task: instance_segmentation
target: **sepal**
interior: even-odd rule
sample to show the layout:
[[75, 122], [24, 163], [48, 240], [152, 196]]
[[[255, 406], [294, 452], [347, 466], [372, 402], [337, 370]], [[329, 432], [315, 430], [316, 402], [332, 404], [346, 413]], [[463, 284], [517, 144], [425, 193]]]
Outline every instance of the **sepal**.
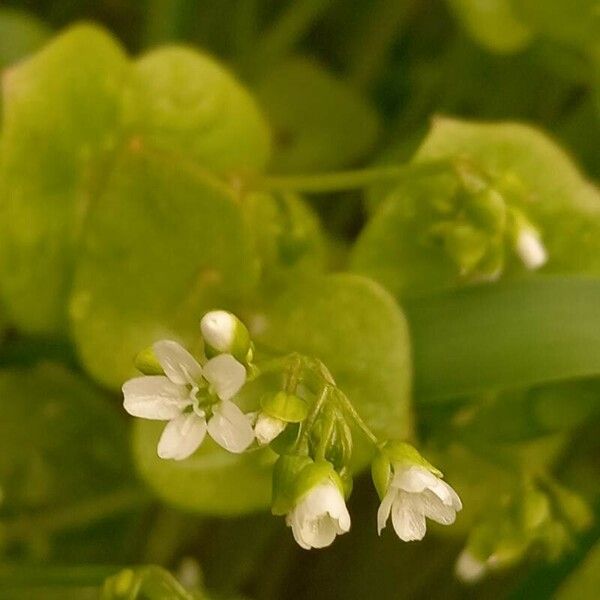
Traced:
[[271, 510], [274, 515], [285, 515], [293, 508], [295, 501], [296, 481], [301, 471], [313, 462], [308, 456], [290, 455], [281, 455], [274, 465], [272, 479], [272, 495]]
[[383, 500], [388, 490], [392, 472], [391, 463], [388, 457], [383, 452], [378, 452], [371, 464], [371, 471], [372, 479], [380, 500]]
[[145, 375], [164, 375], [164, 371], [157, 358], [152, 346], [150, 346], [141, 351], [135, 356], [134, 363], [136, 369]]
[[298, 423], [302, 421], [306, 418], [308, 412], [308, 408], [305, 402], [298, 396], [284, 391], [280, 391], [275, 394], [269, 394], [264, 396], [261, 400], [261, 409], [268, 415], [272, 417], [288, 423]]
[[390, 441], [384, 446], [383, 451], [394, 465], [398, 465], [403, 467], [420, 466], [428, 470], [437, 477], [443, 478], [442, 472], [430, 463], [411, 445], [405, 442], [395, 441]]

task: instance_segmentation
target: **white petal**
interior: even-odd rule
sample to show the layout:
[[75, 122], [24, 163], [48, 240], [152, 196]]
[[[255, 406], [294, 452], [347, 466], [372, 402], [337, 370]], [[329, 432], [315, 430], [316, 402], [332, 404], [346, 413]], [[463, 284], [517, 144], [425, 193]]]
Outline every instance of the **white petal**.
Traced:
[[453, 507], [455, 511], [460, 511], [462, 508], [462, 502], [452, 487], [442, 480], [438, 480], [437, 485], [431, 488], [431, 491], [441, 499], [446, 506]]
[[170, 420], [178, 416], [187, 406], [191, 405], [187, 388], [174, 383], [164, 376], [145, 376], [129, 380], [122, 387], [124, 398], [124, 409], [133, 416], [156, 420]]
[[437, 486], [440, 480], [426, 468], [419, 466], [413, 466], [409, 467], [404, 467], [396, 468], [392, 482], [392, 486], [407, 492], [415, 493], [419, 493], [427, 489], [431, 489]]
[[254, 439], [254, 433], [249, 418], [242, 412], [240, 408], [231, 401], [226, 400], [217, 404], [214, 409], [212, 418], [208, 421], [208, 431], [211, 437], [220, 445], [227, 450], [234, 453], [240, 453], [247, 449]]
[[205, 419], [192, 412], [192, 413], [181, 415], [167, 424], [162, 434], [158, 444], [157, 453], [160, 458], [167, 459], [182, 460], [187, 458], [195, 452], [201, 444], [205, 436], [207, 427]]
[[[427, 490], [418, 495], [418, 500], [422, 511], [425, 516], [443, 525], [449, 525], [455, 522], [456, 516], [456, 511], [451, 505], [447, 505], [435, 494], [431, 490]], [[416, 505], [417, 499], [416, 497], [413, 501], [413, 505]]]
[[544, 265], [547, 261], [548, 256], [545, 247], [536, 231], [525, 228], [519, 233], [516, 244], [516, 251], [523, 262], [528, 269], [534, 270]]
[[390, 488], [384, 497], [379, 507], [377, 515], [377, 529], [379, 536], [381, 532], [386, 525], [391, 511], [392, 506], [398, 492], [395, 488], [391, 487]]
[[200, 322], [201, 332], [206, 342], [216, 350], [220, 352], [225, 352], [231, 348], [234, 340], [236, 327], [236, 319], [232, 314], [222, 310], [217, 310], [206, 313]]
[[332, 544], [335, 539], [337, 533], [336, 522], [329, 515], [323, 515], [313, 520], [307, 520], [302, 523], [301, 532], [301, 538], [305, 540], [311, 548], [323, 548]]
[[211, 385], [214, 389], [218, 397], [222, 400], [229, 400], [236, 395], [245, 382], [246, 378], [246, 371], [243, 365], [239, 362], [230, 354], [221, 354], [209, 360], [204, 366], [202, 370], [203, 376]]
[[167, 377], [173, 382], [181, 385], [188, 384], [194, 384], [201, 379], [202, 372], [202, 368], [193, 356], [184, 348], [176, 342], [168, 340], [163, 340], [153, 344], [153, 349], [156, 356]]
[[256, 423], [254, 427], [254, 433], [259, 445], [263, 446], [268, 444], [276, 438], [286, 427], [286, 423], [279, 419], [270, 416], [262, 412], [261, 412], [256, 420]]
[[293, 510], [286, 518], [286, 524], [292, 528], [292, 532], [295, 540], [302, 548], [308, 550], [312, 547], [306, 542], [302, 536], [301, 526], [297, 516]]
[[404, 541], [414, 541], [421, 540], [424, 536], [426, 532], [426, 525], [425, 516], [411, 504], [411, 494], [404, 492], [399, 492], [392, 507], [392, 522], [395, 530], [399, 538]]

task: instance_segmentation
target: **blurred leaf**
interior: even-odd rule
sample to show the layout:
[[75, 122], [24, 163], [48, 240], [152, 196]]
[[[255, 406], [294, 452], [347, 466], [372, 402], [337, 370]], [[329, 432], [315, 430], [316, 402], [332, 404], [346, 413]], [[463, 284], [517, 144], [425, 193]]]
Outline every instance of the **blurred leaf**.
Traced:
[[529, 280], [470, 288], [413, 301], [406, 306], [412, 334], [416, 390], [421, 401], [445, 398], [498, 389], [524, 387], [554, 381], [600, 375], [600, 280], [580, 277], [540, 277]]
[[[373, 431], [384, 438], [405, 438], [411, 432], [411, 348], [406, 321], [402, 312], [391, 296], [371, 280], [353, 275], [342, 274], [297, 281], [268, 307], [264, 315], [255, 316], [257, 326], [254, 335], [258, 343], [282, 352], [295, 351], [319, 358], [327, 365], [341, 388]], [[357, 466], [362, 464], [371, 451], [359, 432], [355, 436]]]
[[0, 12], [0, 70], [15, 62], [38, 48], [47, 38], [50, 33], [46, 26], [33, 15], [28, 13], [10, 9], [2, 8]]
[[166, 47], [148, 53], [134, 63], [131, 83], [125, 96], [124, 106], [126, 130], [133, 136], [139, 135], [151, 145], [180, 153], [207, 168], [223, 171], [261, 170], [266, 164], [270, 153], [270, 132], [254, 100], [241, 84], [216, 61], [196, 51], [182, 47]]
[[264, 76], [257, 86], [256, 92], [273, 129], [275, 138], [275, 150], [270, 169], [279, 172], [293, 172], [331, 169], [354, 163], [371, 150], [378, 137], [379, 129], [378, 117], [374, 109], [354, 90], [342, 81], [335, 78], [316, 63], [304, 58], [295, 58], [283, 63]]
[[228, 453], [209, 439], [205, 440], [199, 450], [191, 457], [183, 461], [168, 461], [159, 458], [155, 450], [165, 423], [136, 420], [133, 440], [134, 458], [139, 472], [162, 500], [182, 509], [207, 514], [229, 516], [267, 508], [270, 501], [271, 491], [271, 473], [275, 455], [268, 449], [240, 455]]
[[126, 73], [126, 61], [121, 49], [105, 32], [92, 26], [80, 25], [67, 31], [30, 59], [7, 72], [3, 81], [4, 105], [4, 123], [0, 151], [2, 162], [0, 174], [0, 284], [9, 319], [20, 328], [31, 333], [56, 332], [64, 328], [66, 299], [74, 254], [87, 207], [92, 199], [98, 169], [116, 142], [116, 129], [119, 117], [120, 89]]
[[448, 0], [450, 5], [470, 35], [489, 50], [500, 53], [508, 53], [520, 51], [527, 46], [531, 38], [531, 32], [517, 17], [511, 5], [511, 0], [452, 0]]
[[[128, 525], [114, 520], [116, 514], [129, 513], [143, 504], [137, 491], [123, 489], [123, 482], [130, 482], [131, 474], [125, 428], [117, 413], [106, 403], [106, 398], [87, 382], [58, 365], [47, 363], [28, 369], [6, 369], [0, 372], [0, 394], [3, 418], [0, 423], [0, 488], [2, 492], [0, 539], [11, 556], [28, 556], [32, 559], [84, 560], [107, 555], [107, 549], [123, 536]], [[111, 517], [111, 527], [107, 530], [95, 527], [96, 520]], [[113, 550], [110, 556], [116, 561], [130, 549], [124, 547], [122, 553]]]
[[81, 359], [88, 370], [97, 380], [116, 389], [134, 372], [133, 358], [140, 350], [159, 339], [172, 338], [193, 344], [199, 342], [199, 318], [206, 310], [242, 299], [255, 281], [257, 265], [247, 228], [232, 192], [209, 175], [193, 166], [147, 150], [141, 142], [136, 142], [118, 159], [101, 197], [90, 209], [86, 233], [77, 263], [70, 308], [74, 336]]
[[593, 600], [597, 598], [600, 584], [600, 544], [596, 544], [587, 555], [580, 566], [571, 574], [557, 592], [555, 596], [556, 600]]
[[515, 12], [529, 26], [542, 34], [558, 41], [570, 43], [583, 48], [587, 47], [591, 49], [593, 43], [598, 48], [600, 41], [600, 14], [597, 0], [547, 0], [543, 2], [536, 0], [511, 0]]
[[[494, 124], [472, 123], [438, 117], [415, 157], [416, 162], [459, 159], [471, 161], [476, 168], [490, 174], [492, 180], [510, 189], [514, 185], [524, 204], [522, 208], [539, 229], [549, 257], [548, 261], [539, 271], [549, 273], [596, 273], [600, 271], [600, 193], [592, 184], [584, 179], [566, 154], [542, 133], [523, 125], [507, 123]], [[387, 197], [360, 236], [354, 249], [353, 264], [355, 269], [377, 279], [400, 297], [453, 288], [465, 285], [460, 273], [442, 246], [424, 243], [430, 226], [442, 217], [435, 213], [438, 207], [453, 200], [457, 184], [451, 173], [413, 179], [397, 186]], [[501, 274], [505, 277], [523, 276], [527, 271], [517, 257], [512, 255]]]
[[325, 242], [318, 218], [307, 203], [299, 196], [287, 193], [278, 194], [250, 193], [244, 197], [242, 208], [248, 221], [261, 261], [263, 278], [269, 283], [277, 282], [284, 277], [296, 277], [300, 273], [308, 273], [322, 270], [325, 262]]

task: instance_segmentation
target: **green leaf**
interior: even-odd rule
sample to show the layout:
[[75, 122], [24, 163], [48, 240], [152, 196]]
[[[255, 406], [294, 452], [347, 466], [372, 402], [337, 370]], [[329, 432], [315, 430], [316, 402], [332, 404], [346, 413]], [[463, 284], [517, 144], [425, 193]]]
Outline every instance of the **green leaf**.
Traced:
[[3, 498], [0, 508], [1, 553], [8, 560], [23, 559], [43, 561], [74, 561], [97, 560], [106, 556], [109, 548], [114, 561], [131, 559], [131, 548], [115, 548], [116, 540], [130, 533], [135, 521], [122, 521], [122, 515], [129, 516], [145, 504], [144, 496], [131, 487], [132, 472], [124, 423], [103, 395], [87, 381], [56, 364], [44, 363], [34, 368], [6, 369], [0, 371], [0, 396], [2, 400], [2, 418], [0, 422], [0, 486]]
[[600, 18], [597, 0], [550, 0], [543, 2], [535, 0], [511, 0], [515, 12], [527, 25], [541, 34], [559, 42], [568, 43], [592, 50], [594, 43], [597, 51], [600, 37]]
[[0, 12], [0, 69], [4, 68], [39, 48], [49, 35], [49, 31], [45, 25], [32, 15], [17, 10], [2, 8]]
[[[387, 438], [405, 438], [411, 430], [410, 405], [411, 374], [410, 343], [406, 321], [402, 312], [390, 295], [373, 281], [356, 275], [342, 274], [297, 281], [296, 285], [290, 287], [268, 307], [260, 320], [260, 330], [252, 333], [257, 343], [284, 352], [296, 351], [322, 360], [362, 417], [377, 435]], [[363, 465], [367, 456], [372, 454], [358, 431], [355, 436], [357, 452], [357, 464]]]
[[470, 35], [478, 42], [491, 51], [502, 53], [508, 53], [517, 52], [525, 48], [531, 40], [531, 32], [516, 15], [511, 4], [511, 0], [486, 0], [485, 4], [478, 0], [448, 0], [450, 5]]
[[265, 110], [274, 132], [275, 148], [271, 169], [280, 172], [291, 172], [332, 169], [355, 162], [371, 150], [379, 133], [378, 116], [372, 107], [354, 90], [342, 81], [335, 78], [316, 63], [304, 58], [293, 58], [281, 64], [264, 76], [257, 86], [256, 93]]
[[192, 165], [171, 161], [137, 143], [123, 152], [117, 162], [98, 201], [90, 209], [85, 237], [79, 254], [70, 306], [73, 335], [83, 364], [96, 379], [116, 389], [133, 373], [134, 358], [139, 351], [160, 339], [177, 339], [194, 348], [200, 341], [199, 320], [203, 313], [215, 307], [227, 307], [234, 300], [239, 303], [255, 283], [257, 266], [249, 235], [235, 198], [229, 189]]
[[416, 391], [420, 400], [454, 397], [490, 390], [525, 387], [538, 384], [600, 375], [600, 279], [580, 277], [541, 277], [528, 280], [470, 288], [420, 299], [406, 304], [412, 336]]
[[134, 429], [133, 446], [135, 463], [141, 475], [162, 500], [182, 509], [206, 514], [228, 516], [244, 513], [266, 508], [270, 503], [272, 467], [277, 455], [267, 449], [239, 455], [229, 453], [207, 438], [196, 453], [184, 461], [172, 461], [160, 459], [155, 451], [165, 423], [136, 420]]
[[[585, 180], [565, 153], [541, 132], [527, 126], [511, 123], [485, 124], [438, 118], [416, 155], [415, 163], [438, 161], [465, 161], [490, 178], [492, 189], [499, 191], [509, 207], [517, 207], [539, 231], [549, 258], [540, 271], [547, 273], [600, 273], [600, 193], [592, 184]], [[464, 286], [469, 281], [451, 259], [447, 245], [433, 243], [431, 236], [445, 220], [457, 218], [453, 211], [463, 192], [457, 191], [457, 180], [450, 171], [441, 171], [436, 175], [425, 177], [412, 177], [401, 183], [392, 191], [363, 231], [355, 247], [352, 262], [354, 269], [375, 278], [401, 297], [410, 296]], [[510, 279], [528, 272], [513, 248], [502, 237], [494, 255], [502, 261], [502, 276]], [[488, 264], [489, 272], [493, 274], [494, 265]]]
[[308, 204], [299, 196], [289, 193], [280, 193], [270, 194], [257, 192], [247, 194], [241, 205], [253, 236], [256, 249], [260, 256], [262, 280], [267, 286], [281, 284], [285, 278], [296, 277], [302, 273], [309, 273], [323, 270], [325, 259], [324, 236], [318, 218]]
[[124, 101], [125, 125], [131, 136], [139, 135], [151, 145], [183, 154], [205, 167], [221, 171], [262, 170], [270, 156], [270, 132], [254, 100], [241, 84], [221, 65], [207, 56], [185, 47], [166, 47], [148, 53], [134, 63], [131, 82]]
[[54, 332], [64, 328], [66, 300], [75, 251], [96, 180], [97, 171], [117, 142], [116, 134], [120, 111], [120, 95], [127, 68], [125, 56], [116, 42], [100, 29], [85, 24], [68, 30], [27, 61], [14, 67], [4, 75], [3, 90], [4, 123], [0, 151], [2, 161], [0, 175], [0, 285], [8, 316], [15, 325], [28, 332]]
[[579, 566], [570, 574], [566, 580], [557, 591], [554, 597], [558, 600], [594, 600], [598, 595], [598, 591], [600, 584], [600, 543], [596, 543], [596, 545], [592, 548]]

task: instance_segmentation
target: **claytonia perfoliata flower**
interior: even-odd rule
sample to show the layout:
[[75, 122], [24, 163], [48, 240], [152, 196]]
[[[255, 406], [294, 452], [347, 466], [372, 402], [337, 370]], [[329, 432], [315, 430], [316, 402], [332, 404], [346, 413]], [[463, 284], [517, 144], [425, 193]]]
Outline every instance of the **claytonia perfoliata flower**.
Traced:
[[138, 377], [128, 381], [123, 385], [124, 407], [130, 415], [147, 419], [168, 421], [159, 441], [157, 451], [160, 458], [180, 460], [185, 459], [195, 452], [202, 442], [207, 432], [222, 447], [234, 453], [242, 452], [253, 442], [254, 434], [249, 419], [232, 400], [246, 381], [246, 369], [231, 354], [222, 354], [211, 359], [202, 367], [191, 354], [176, 342], [165, 340], [154, 343], [152, 350], [164, 374]]
[[331, 545], [336, 536], [349, 532], [351, 521], [345, 502], [343, 481], [328, 461], [314, 461], [307, 456], [295, 455], [282, 455], [275, 465], [273, 475], [273, 489], [272, 510], [273, 514], [286, 516], [286, 524], [290, 527], [297, 543], [304, 549], [321, 548]]
[[328, 546], [334, 541], [335, 537], [349, 531], [351, 522], [349, 514], [341, 491], [337, 484], [330, 480], [325, 480], [308, 491], [298, 502], [286, 518], [286, 524], [291, 527], [296, 542], [304, 549], [321, 548]]
[[404, 443], [391, 443], [373, 462], [372, 470], [374, 483], [382, 500], [377, 515], [378, 534], [384, 529], [391, 514], [393, 526], [399, 538], [405, 541], [421, 540], [426, 532], [426, 517], [441, 524], [450, 525], [455, 521], [456, 513], [462, 509], [462, 503], [453, 488], [441, 479], [442, 474], [425, 460], [412, 446]]

